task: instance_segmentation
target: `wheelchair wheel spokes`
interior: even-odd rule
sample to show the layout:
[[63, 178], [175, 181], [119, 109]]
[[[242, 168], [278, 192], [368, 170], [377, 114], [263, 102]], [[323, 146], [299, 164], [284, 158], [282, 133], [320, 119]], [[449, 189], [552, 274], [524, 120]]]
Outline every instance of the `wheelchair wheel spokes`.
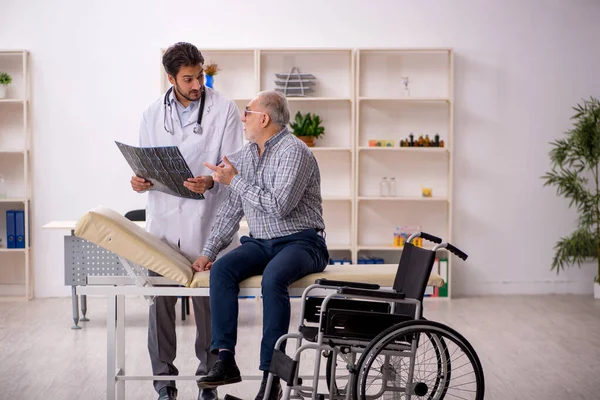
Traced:
[[[453, 399], [478, 400], [483, 399], [484, 389], [484, 381], [482, 368], [476, 353], [466, 339], [450, 328], [432, 321], [410, 321], [399, 324], [384, 331], [369, 344], [358, 363], [357, 378], [354, 383], [354, 399], [425, 399], [430, 400]], [[399, 351], [402, 345], [411, 347], [411, 351]]]

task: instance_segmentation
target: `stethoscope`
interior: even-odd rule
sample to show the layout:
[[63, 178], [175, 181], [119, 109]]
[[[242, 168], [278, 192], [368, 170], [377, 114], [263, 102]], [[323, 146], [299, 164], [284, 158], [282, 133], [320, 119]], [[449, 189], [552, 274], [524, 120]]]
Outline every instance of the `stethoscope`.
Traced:
[[[171, 102], [169, 101], [169, 97], [174, 87], [170, 87], [166, 93], [164, 99], [164, 113], [163, 124], [165, 131], [173, 135], [174, 133], [173, 125], [173, 121], [171, 117], [172, 109]], [[198, 114], [198, 118], [193, 130], [194, 134], [203, 134], [203, 129], [201, 125], [202, 121], [204, 107], [205, 101], [205, 90], [203, 86], [202, 89], [199, 110]], [[167, 127], [167, 109], [168, 107], [169, 118], [171, 121], [171, 131]]]

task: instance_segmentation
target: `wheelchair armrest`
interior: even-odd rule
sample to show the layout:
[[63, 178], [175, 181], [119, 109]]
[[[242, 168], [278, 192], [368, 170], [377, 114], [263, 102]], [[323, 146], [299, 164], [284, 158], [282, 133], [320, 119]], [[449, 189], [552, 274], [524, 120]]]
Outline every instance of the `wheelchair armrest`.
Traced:
[[406, 297], [404, 293], [397, 292], [393, 291], [381, 290], [374, 290], [360, 289], [348, 287], [342, 287], [338, 289], [337, 293], [341, 294], [352, 295], [365, 296], [369, 296], [373, 298], [389, 299], [396, 300], [402, 300]]
[[318, 284], [326, 286], [348, 287], [352, 288], [365, 289], [376, 290], [380, 289], [380, 285], [376, 284], [373, 284], [358, 282], [341, 281], [335, 280], [329, 280], [325, 278], [315, 280], [315, 284]]

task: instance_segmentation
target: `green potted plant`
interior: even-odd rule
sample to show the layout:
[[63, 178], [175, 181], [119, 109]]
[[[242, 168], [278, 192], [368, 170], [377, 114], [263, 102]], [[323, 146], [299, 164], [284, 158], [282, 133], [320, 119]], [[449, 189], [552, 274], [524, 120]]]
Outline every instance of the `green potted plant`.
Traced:
[[572, 265], [577, 263], [580, 268], [583, 261], [596, 259], [597, 263], [597, 273], [594, 280], [594, 298], [600, 298], [600, 190], [599, 182], [600, 144], [600, 103], [598, 99], [590, 96], [590, 100], [585, 100], [574, 108], [575, 114], [570, 118], [575, 121], [572, 128], [566, 132], [566, 136], [551, 143], [550, 159], [552, 163], [552, 169], [542, 177], [545, 181], [544, 186], [551, 185], [556, 186], [557, 194], [571, 200], [569, 206], [575, 205], [579, 215], [577, 229], [569, 235], [561, 238], [554, 247], [555, 253], [553, 258], [552, 267], [557, 273], [567, 265]]
[[12, 83], [12, 78], [8, 73], [4, 72], [0, 72], [0, 98], [6, 98], [8, 85]]
[[314, 147], [314, 139], [321, 137], [324, 133], [324, 127], [321, 125], [322, 121], [319, 115], [309, 113], [303, 114], [299, 111], [295, 114], [295, 119], [290, 124], [293, 133], [309, 147]]

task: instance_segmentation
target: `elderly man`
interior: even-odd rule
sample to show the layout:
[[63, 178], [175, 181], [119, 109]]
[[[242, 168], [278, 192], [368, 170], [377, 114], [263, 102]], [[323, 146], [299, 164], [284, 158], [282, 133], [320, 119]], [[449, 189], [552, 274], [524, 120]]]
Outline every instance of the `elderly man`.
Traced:
[[[213, 171], [213, 180], [230, 187], [229, 196], [219, 209], [217, 219], [200, 257], [192, 264], [196, 271], [210, 270], [210, 296], [212, 331], [211, 351], [218, 354], [218, 360], [208, 374], [197, 382], [201, 388], [210, 388], [241, 381], [241, 375], [234, 358], [237, 333], [239, 283], [252, 276], [262, 274], [263, 326], [259, 369], [263, 371], [263, 379], [256, 399], [263, 399], [272, 355], [277, 339], [288, 331], [290, 316], [289, 285], [304, 276], [325, 270], [329, 257], [325, 241], [320, 188], [320, 174], [317, 162], [310, 149], [287, 130], [290, 114], [285, 96], [275, 91], [266, 91], [258, 94], [247, 106], [242, 117], [245, 136], [249, 143], [244, 146], [236, 169], [225, 156], [220, 166], [204, 164]], [[251, 233], [241, 238], [241, 245], [213, 263], [217, 254], [230, 243], [241, 219], [245, 214]], [[276, 377], [267, 399], [279, 399], [282, 393], [280, 382]]]

